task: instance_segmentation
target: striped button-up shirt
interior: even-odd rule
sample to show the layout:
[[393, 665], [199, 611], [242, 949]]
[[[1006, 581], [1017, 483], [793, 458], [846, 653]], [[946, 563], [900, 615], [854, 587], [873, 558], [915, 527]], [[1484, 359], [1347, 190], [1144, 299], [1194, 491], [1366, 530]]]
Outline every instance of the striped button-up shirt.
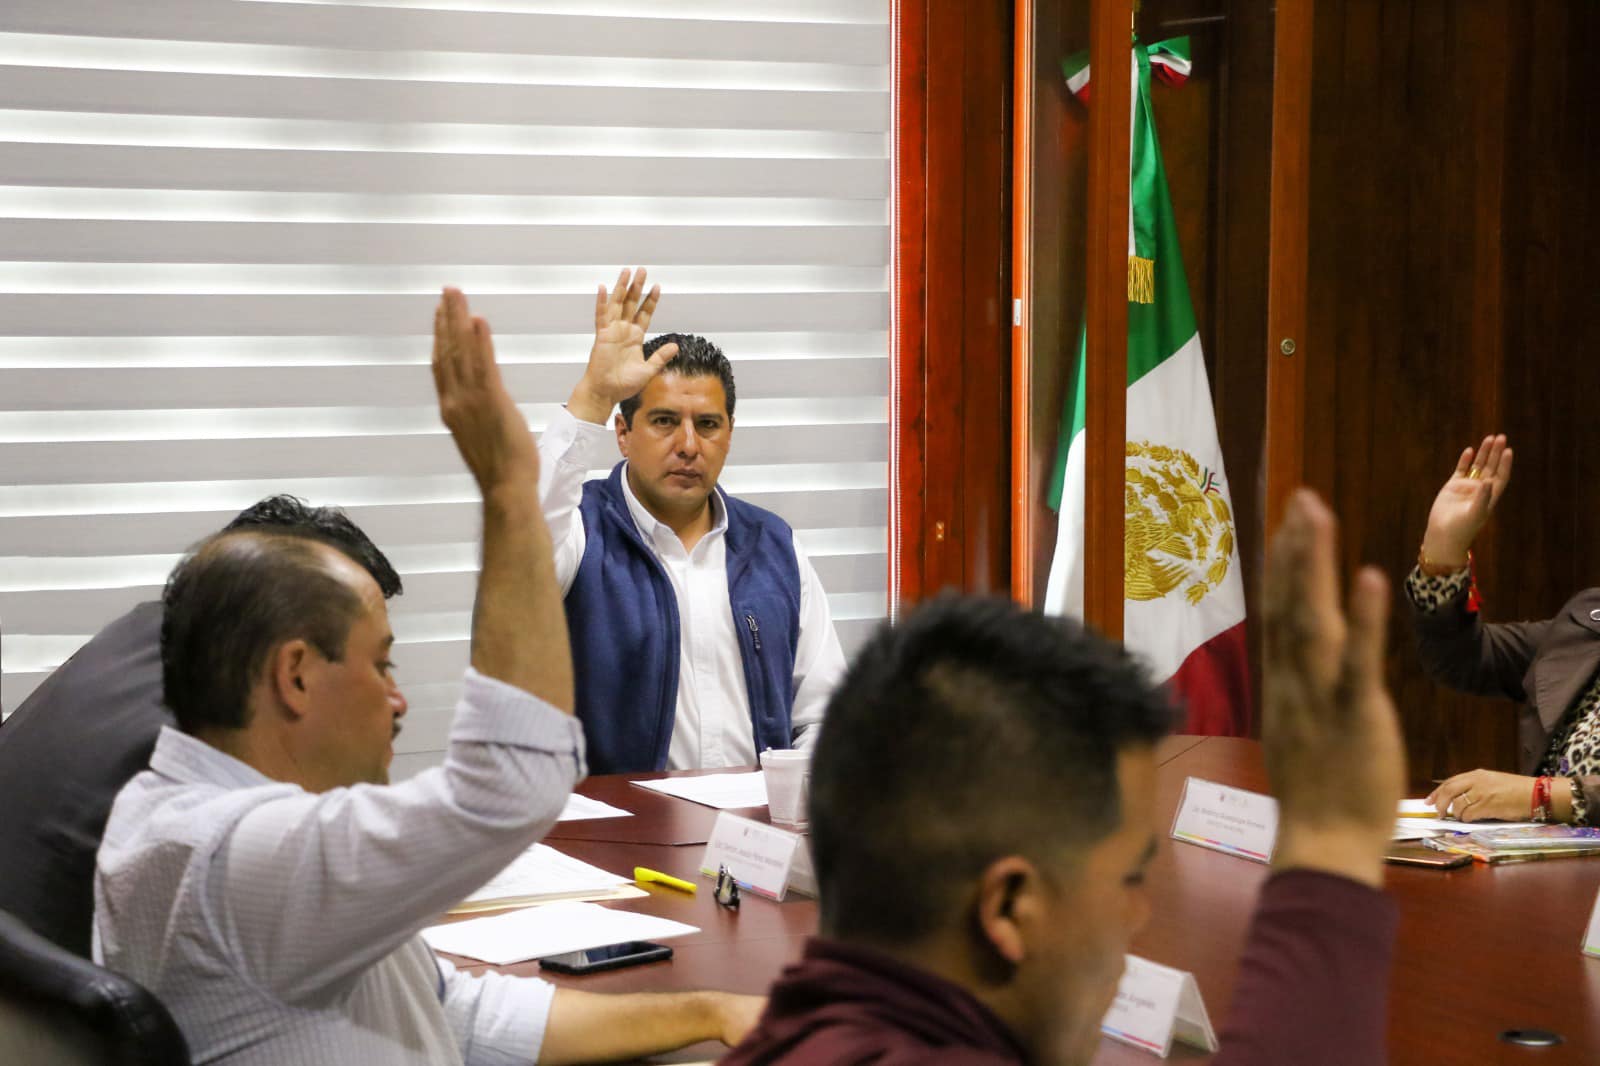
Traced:
[[171, 1010], [190, 1044], [195, 1063], [237, 1066], [325, 1063], [346, 1066], [459, 1063], [488, 1066], [536, 1061], [554, 991], [546, 982], [495, 975], [472, 978], [436, 959], [417, 933], [495, 874], [553, 826], [573, 785], [585, 774], [581, 729], [575, 721], [529, 694], [468, 670], [444, 764], [393, 786], [360, 785], [317, 794], [266, 777], [239, 760], [169, 727], [162, 731], [149, 766], [118, 794], [99, 850], [95, 886], [96, 957], [151, 989]]

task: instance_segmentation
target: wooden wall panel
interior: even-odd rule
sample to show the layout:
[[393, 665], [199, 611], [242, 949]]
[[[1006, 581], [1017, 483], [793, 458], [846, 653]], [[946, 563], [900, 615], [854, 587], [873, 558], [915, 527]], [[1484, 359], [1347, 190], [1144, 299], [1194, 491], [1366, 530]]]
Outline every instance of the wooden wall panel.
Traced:
[[1011, 135], [1012, 6], [1008, 0], [977, 0], [956, 5], [936, 0], [903, 0], [895, 6], [897, 69], [897, 170], [903, 183], [921, 175], [922, 187], [902, 197], [897, 208], [897, 240], [918, 242], [897, 247], [895, 394], [895, 595], [900, 602], [913, 602], [944, 588], [1003, 593], [1009, 588], [1009, 353], [1009, 194]]
[[[1593, 456], [1600, 447], [1600, 428], [1590, 413], [1600, 392], [1592, 290], [1579, 269], [1585, 226], [1596, 218], [1599, 94], [1582, 58], [1582, 39], [1596, 29], [1596, 7], [1581, 0], [1361, 2], [1318, 6], [1314, 100], [1310, 284], [1312, 349], [1305, 457], [1310, 482], [1330, 496], [1343, 519], [1345, 563], [1373, 561], [1399, 581], [1413, 563], [1432, 497], [1462, 446], [1499, 427], [1511, 434], [1518, 461], [1511, 494], [1476, 551], [1489, 619], [1548, 617], [1572, 591], [1597, 579], [1591, 560], [1600, 499]], [[1512, 710], [1506, 703], [1446, 693], [1422, 675], [1402, 613], [1391, 640], [1392, 678], [1403, 712], [1414, 777], [1434, 777], [1479, 765], [1510, 768], [1516, 760]]]

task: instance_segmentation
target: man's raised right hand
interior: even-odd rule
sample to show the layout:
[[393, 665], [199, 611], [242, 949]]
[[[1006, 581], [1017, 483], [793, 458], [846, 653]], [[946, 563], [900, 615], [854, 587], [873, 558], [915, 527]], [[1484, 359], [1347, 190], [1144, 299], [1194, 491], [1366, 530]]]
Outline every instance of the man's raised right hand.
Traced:
[[494, 490], [509, 487], [528, 492], [538, 484], [539, 456], [527, 424], [505, 387], [496, 361], [489, 327], [483, 318], [471, 316], [466, 298], [458, 289], [446, 287], [435, 314], [432, 367], [442, 418], [486, 499]]
[[1384, 665], [1389, 595], [1384, 575], [1369, 566], [1356, 574], [1347, 614], [1340, 609], [1336, 560], [1336, 522], [1330, 510], [1306, 488], [1295, 493], [1269, 553], [1266, 591], [1263, 747], [1272, 788], [1280, 804], [1279, 841], [1273, 860], [1274, 866], [1310, 868], [1345, 876], [1378, 887], [1382, 880], [1382, 855], [1390, 839], [1404, 784], [1404, 752], [1394, 704], [1385, 682]]
[[677, 344], [664, 344], [646, 360], [643, 353], [644, 336], [661, 297], [659, 284], [644, 292], [647, 271], [640, 267], [636, 272], [623, 269], [610, 293], [602, 284], [598, 289], [595, 310], [595, 338], [584, 374], [569, 399], [567, 409], [580, 420], [598, 424], [605, 423], [615, 405], [639, 393], [679, 353]]

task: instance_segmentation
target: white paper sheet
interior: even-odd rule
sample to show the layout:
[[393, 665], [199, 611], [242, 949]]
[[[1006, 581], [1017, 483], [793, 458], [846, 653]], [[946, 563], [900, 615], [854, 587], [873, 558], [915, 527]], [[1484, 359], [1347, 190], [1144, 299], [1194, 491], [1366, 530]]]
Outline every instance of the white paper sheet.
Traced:
[[573, 793], [569, 798], [558, 821], [562, 822], [632, 816], [633, 813], [597, 800]]
[[475, 959], [494, 965], [506, 965], [541, 957], [636, 940], [661, 940], [699, 932], [697, 927], [648, 915], [611, 909], [591, 903], [563, 902], [424, 929], [421, 935], [434, 950]]
[[523, 853], [480, 889], [467, 898], [466, 902], [473, 903], [497, 899], [522, 899], [542, 897], [573, 896], [596, 892], [604, 892], [618, 885], [631, 883], [631, 879], [616, 875], [567, 855], [543, 844], [535, 844]]
[[1495, 821], [1465, 822], [1445, 817], [1421, 818], [1403, 818], [1397, 818], [1392, 839], [1398, 840], [1417, 839], [1457, 832], [1470, 832], [1494, 828], [1523, 827], [1540, 824], [1533, 822], [1503, 822]]
[[718, 809], [733, 809], [764, 806], [768, 803], [763, 771], [750, 772], [630, 782], [635, 785]]

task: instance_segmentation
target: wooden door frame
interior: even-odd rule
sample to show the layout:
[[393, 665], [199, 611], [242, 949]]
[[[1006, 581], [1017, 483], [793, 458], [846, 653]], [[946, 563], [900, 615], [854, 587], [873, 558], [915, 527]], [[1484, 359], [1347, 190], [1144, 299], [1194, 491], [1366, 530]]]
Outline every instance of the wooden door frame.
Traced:
[[972, 592], [1006, 592], [1010, 582], [1009, 506], [1010, 388], [1009, 288], [1012, 16], [1010, 0], [892, 0], [894, 123], [891, 177], [895, 194], [891, 231], [890, 612], [946, 588]]

